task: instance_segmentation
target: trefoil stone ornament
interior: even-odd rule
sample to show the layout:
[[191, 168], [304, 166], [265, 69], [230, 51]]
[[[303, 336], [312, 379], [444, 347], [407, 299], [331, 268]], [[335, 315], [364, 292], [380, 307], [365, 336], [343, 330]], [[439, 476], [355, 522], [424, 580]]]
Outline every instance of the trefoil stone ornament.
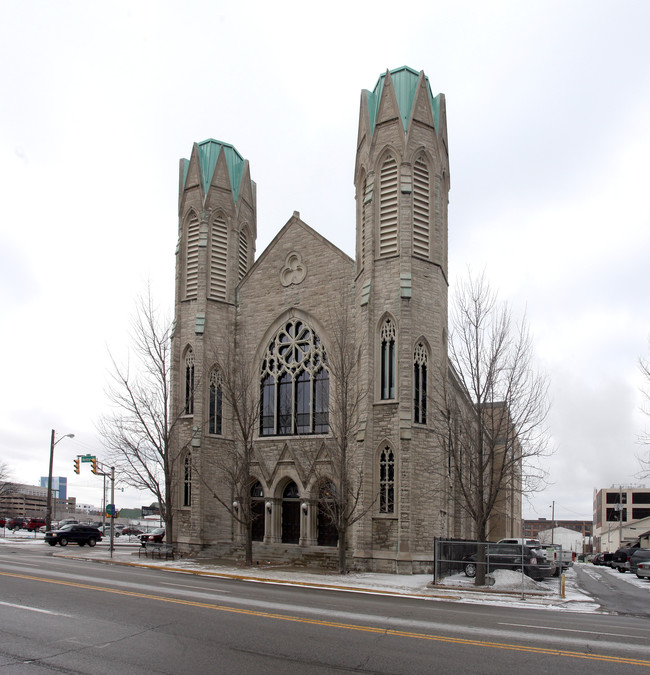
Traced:
[[284, 287], [287, 287], [293, 284], [299, 284], [305, 279], [307, 272], [306, 267], [302, 261], [300, 254], [296, 252], [290, 252], [286, 259], [285, 265], [280, 274], [281, 282]]

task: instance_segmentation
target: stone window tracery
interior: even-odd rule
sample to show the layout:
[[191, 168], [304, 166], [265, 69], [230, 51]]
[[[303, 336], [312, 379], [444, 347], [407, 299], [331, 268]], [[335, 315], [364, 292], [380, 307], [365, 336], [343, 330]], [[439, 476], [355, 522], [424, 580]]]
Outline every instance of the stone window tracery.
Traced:
[[291, 319], [284, 324], [271, 341], [264, 357], [261, 372], [260, 435], [285, 435], [323, 433], [329, 432], [329, 373], [327, 369], [325, 349], [316, 333], [300, 319]]
[[222, 435], [223, 383], [221, 373], [215, 368], [210, 372], [209, 381], [209, 404], [208, 427], [208, 432], [211, 434]]
[[390, 319], [386, 319], [382, 327], [380, 336], [381, 342], [381, 400], [395, 399], [395, 344], [396, 332], [394, 323]]
[[190, 507], [192, 500], [192, 464], [191, 453], [188, 453], [185, 458], [184, 463], [183, 493], [183, 507]]
[[184, 411], [186, 415], [194, 415], [194, 393], [195, 371], [195, 365], [194, 354], [192, 348], [189, 348], [186, 353], [185, 362], [185, 402]]
[[394, 513], [395, 507], [395, 464], [394, 453], [390, 447], [386, 446], [382, 451], [380, 455], [379, 468], [379, 512], [387, 514]]
[[413, 409], [414, 411], [413, 422], [420, 424], [426, 424], [427, 406], [427, 352], [423, 343], [418, 343], [414, 353], [413, 378], [414, 405]]

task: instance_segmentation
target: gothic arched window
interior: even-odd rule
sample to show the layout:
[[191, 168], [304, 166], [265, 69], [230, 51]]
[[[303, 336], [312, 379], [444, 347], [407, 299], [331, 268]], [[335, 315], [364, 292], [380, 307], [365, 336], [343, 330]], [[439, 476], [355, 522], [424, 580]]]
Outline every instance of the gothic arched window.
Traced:
[[395, 399], [395, 339], [396, 335], [394, 323], [387, 318], [382, 327], [381, 333], [381, 400]]
[[426, 349], [422, 343], [418, 343], [414, 353], [413, 380], [414, 402], [414, 413], [413, 422], [421, 424], [426, 424], [427, 403], [427, 353]]
[[299, 319], [291, 319], [284, 324], [268, 346], [262, 365], [260, 408], [260, 435], [283, 435], [325, 433], [329, 432], [329, 373], [325, 365], [326, 361], [325, 350], [318, 336], [309, 326]]
[[209, 381], [209, 399], [208, 422], [208, 432], [211, 434], [222, 435], [222, 410], [223, 390], [221, 373], [215, 368], [210, 372]]
[[394, 454], [391, 447], [387, 446], [381, 451], [379, 465], [379, 509], [380, 513], [394, 513], [395, 507], [395, 463]]
[[420, 257], [428, 259], [430, 255], [430, 187], [429, 170], [427, 165], [421, 156], [415, 163], [413, 169], [413, 254]]
[[195, 371], [195, 367], [194, 354], [192, 348], [189, 348], [186, 353], [185, 362], [185, 399], [184, 412], [188, 415], [193, 415], [194, 411], [194, 393]]
[[191, 454], [189, 453], [185, 456], [184, 465], [183, 488], [183, 507], [190, 507], [192, 499], [192, 463]]

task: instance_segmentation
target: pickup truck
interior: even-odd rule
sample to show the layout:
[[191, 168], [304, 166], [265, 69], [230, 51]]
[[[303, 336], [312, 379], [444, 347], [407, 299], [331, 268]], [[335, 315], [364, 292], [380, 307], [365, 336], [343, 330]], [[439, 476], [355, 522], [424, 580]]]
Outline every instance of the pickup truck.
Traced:
[[553, 576], [559, 576], [560, 573], [565, 571], [573, 565], [573, 552], [570, 550], [560, 548], [562, 547], [551, 545], [543, 545], [542, 547], [545, 552], [547, 559], [553, 563], [554, 563], [556, 569]]

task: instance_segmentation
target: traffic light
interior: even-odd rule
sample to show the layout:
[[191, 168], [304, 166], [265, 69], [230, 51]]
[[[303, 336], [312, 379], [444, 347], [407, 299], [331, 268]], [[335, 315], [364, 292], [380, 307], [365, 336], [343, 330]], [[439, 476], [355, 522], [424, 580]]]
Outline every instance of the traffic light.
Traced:
[[93, 457], [91, 461], [92, 464], [91, 469], [92, 473], [96, 475], [98, 474], [97, 462], [97, 458], [95, 457]]
[[74, 471], [76, 474], [80, 474], [80, 462], [79, 458], [76, 458], [74, 461]]

